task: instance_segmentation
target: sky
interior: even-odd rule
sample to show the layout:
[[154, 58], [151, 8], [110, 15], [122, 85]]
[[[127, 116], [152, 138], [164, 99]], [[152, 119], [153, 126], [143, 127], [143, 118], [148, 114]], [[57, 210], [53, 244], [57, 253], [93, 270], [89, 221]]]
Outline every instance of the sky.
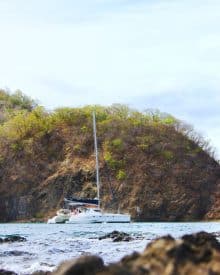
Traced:
[[169, 113], [181, 120], [193, 125], [194, 129], [208, 139], [215, 150], [217, 158], [220, 158], [220, 22], [220, 0], [80, 0], [0, 0], [0, 88], [7, 88], [13, 91], [19, 89], [29, 96], [37, 100], [49, 110], [62, 106], [81, 106], [92, 104], [110, 105], [114, 103], [126, 104], [141, 111], [150, 108]]

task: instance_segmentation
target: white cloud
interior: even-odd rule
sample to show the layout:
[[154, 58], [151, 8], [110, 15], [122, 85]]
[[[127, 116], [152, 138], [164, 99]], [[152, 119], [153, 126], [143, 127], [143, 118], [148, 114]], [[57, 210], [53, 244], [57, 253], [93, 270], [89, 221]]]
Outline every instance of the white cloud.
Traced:
[[[50, 108], [62, 105], [80, 105], [94, 103], [104, 104], [136, 102], [136, 107], [140, 107], [144, 104], [144, 100], [153, 103], [151, 99], [155, 97], [160, 103], [158, 107], [198, 125], [204, 102], [206, 103], [206, 114], [210, 109], [209, 123], [204, 124], [204, 128], [207, 133], [213, 133], [213, 141], [218, 139], [214, 136], [218, 129], [209, 126], [219, 113], [212, 113], [214, 101], [209, 101], [209, 93], [219, 99], [216, 92], [220, 86], [220, 73], [219, 69], [220, 57], [220, 20], [219, 16], [220, 2], [216, 0], [155, 1], [107, 0], [85, 1], [56, 0], [40, 1], [26, 0], [0, 1], [0, 33], [1, 37], [0, 52], [0, 87], [18, 88], [37, 99]], [[173, 100], [166, 106], [166, 97], [167, 93]], [[202, 90], [202, 99], [200, 95], [199, 90]], [[178, 109], [177, 104], [183, 107]]]

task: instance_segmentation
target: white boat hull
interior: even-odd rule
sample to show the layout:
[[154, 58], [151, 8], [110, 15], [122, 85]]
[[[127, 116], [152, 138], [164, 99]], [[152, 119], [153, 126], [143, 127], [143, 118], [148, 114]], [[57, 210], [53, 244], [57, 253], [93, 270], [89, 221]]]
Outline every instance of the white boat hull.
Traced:
[[49, 219], [47, 223], [51, 224], [60, 223], [65, 223], [68, 219], [69, 218], [65, 218], [58, 216], [54, 216], [53, 218]]
[[106, 213], [96, 212], [92, 210], [85, 212], [77, 214], [78, 215], [72, 215], [66, 223], [75, 223], [77, 224], [82, 223], [86, 224], [91, 223], [129, 223], [130, 221], [130, 215], [128, 214], [118, 214]]

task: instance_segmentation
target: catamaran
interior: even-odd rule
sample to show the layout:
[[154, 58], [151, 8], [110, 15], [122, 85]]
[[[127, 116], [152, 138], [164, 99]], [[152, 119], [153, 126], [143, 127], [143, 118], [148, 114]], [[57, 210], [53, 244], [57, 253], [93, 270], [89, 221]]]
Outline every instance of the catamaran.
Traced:
[[113, 213], [108, 213], [101, 210], [100, 205], [100, 187], [99, 170], [98, 149], [97, 143], [96, 126], [96, 121], [95, 112], [93, 112], [93, 123], [94, 145], [95, 152], [96, 166], [96, 176], [97, 194], [98, 206], [94, 208], [89, 207], [91, 208], [86, 207], [83, 205], [77, 208], [77, 209], [76, 213], [71, 213], [70, 217], [67, 223], [129, 223], [131, 219], [129, 214]]
[[[68, 204], [71, 211], [68, 215], [68, 219], [66, 219], [62, 222], [71, 223], [78, 223], [76, 224], [83, 223], [129, 223], [131, 220], [130, 214], [115, 213], [111, 213], [105, 212], [101, 210], [100, 203], [100, 184], [99, 169], [98, 148], [97, 144], [96, 125], [96, 121], [95, 112], [93, 112], [93, 123], [94, 145], [95, 154], [96, 170], [96, 175], [97, 195], [97, 199], [79, 199], [75, 198], [69, 199], [64, 199]], [[57, 216], [47, 221], [59, 220]]]

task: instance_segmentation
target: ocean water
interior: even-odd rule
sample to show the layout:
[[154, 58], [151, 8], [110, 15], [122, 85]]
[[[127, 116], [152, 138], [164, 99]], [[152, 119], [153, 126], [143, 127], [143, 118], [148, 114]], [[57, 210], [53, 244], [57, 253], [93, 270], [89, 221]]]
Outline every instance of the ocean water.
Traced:
[[[86, 225], [66, 224], [0, 224], [0, 237], [13, 234], [17, 234], [26, 238], [27, 242], [22, 242], [6, 243], [0, 244], [0, 269], [4, 269], [14, 271], [20, 274], [30, 274], [38, 270], [46, 271], [47, 270], [53, 271], [62, 261], [84, 255], [94, 254], [102, 257], [105, 263], [115, 262], [123, 257], [124, 255], [132, 253], [134, 251], [143, 251], [147, 244], [152, 240], [158, 237], [169, 234], [175, 237], [179, 237], [185, 234], [203, 231], [210, 232], [220, 232], [220, 223], [215, 222], [199, 223], [142, 223], [120, 224], [90, 224]], [[99, 237], [114, 230], [123, 231], [134, 236], [136, 240], [129, 242], [121, 242], [115, 243], [110, 239], [98, 240]]]

